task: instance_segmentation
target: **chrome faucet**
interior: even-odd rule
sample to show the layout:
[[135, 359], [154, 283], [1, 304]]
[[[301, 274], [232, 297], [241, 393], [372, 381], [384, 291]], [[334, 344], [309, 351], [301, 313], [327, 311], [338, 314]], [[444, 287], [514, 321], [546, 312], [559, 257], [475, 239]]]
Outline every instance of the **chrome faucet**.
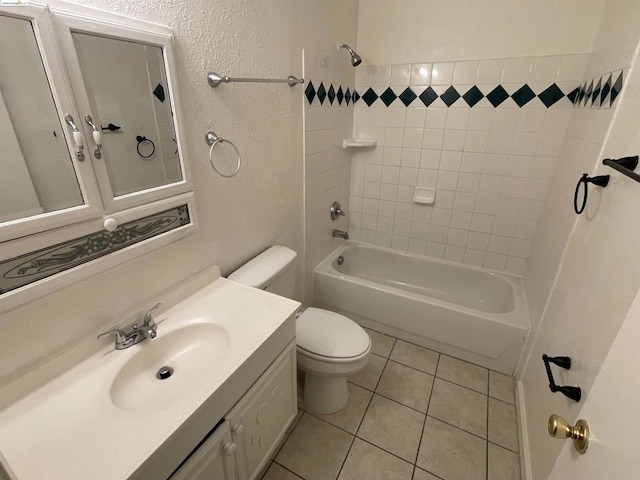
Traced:
[[349, 235], [348, 232], [339, 230], [338, 229], [334, 229], [331, 236], [341, 238], [347, 240], [349, 239]]
[[138, 343], [147, 338], [151, 339], [156, 337], [157, 333], [157, 326], [152, 316], [152, 312], [162, 304], [158, 303], [147, 311], [144, 317], [143, 323], [140, 327], [134, 323], [128, 333], [121, 329], [115, 329], [99, 334], [98, 339], [104, 336], [112, 333], [116, 335], [115, 344], [115, 348], [118, 350], [122, 350], [130, 347]]

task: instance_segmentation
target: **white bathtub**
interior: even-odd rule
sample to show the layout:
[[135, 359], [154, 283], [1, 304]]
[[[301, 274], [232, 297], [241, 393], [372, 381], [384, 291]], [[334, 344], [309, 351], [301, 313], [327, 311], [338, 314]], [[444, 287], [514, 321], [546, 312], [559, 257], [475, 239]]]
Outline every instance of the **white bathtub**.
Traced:
[[[314, 305], [344, 314], [364, 326], [507, 374], [513, 374], [529, 327], [522, 281], [519, 277], [436, 259], [348, 241], [330, 255], [313, 270]], [[344, 265], [338, 265], [338, 256], [344, 257]]]

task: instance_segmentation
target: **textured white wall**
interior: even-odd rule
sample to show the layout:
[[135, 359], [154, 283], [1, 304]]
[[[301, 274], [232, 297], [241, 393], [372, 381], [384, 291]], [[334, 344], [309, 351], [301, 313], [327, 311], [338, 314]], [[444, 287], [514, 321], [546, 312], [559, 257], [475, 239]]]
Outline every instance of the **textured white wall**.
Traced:
[[[176, 2], [172, 0], [85, 0], [82, 4], [173, 27], [175, 35], [175, 49], [186, 131], [187, 151], [191, 160], [201, 226], [199, 233], [121, 267], [82, 282], [0, 317], [1, 378], [94, 334], [108, 323], [137, 312], [158, 300], [161, 293], [209, 265], [219, 264], [224, 275], [272, 244], [281, 243], [303, 253], [303, 201], [302, 98], [304, 87], [289, 88], [284, 85], [250, 84], [224, 85], [215, 90], [208, 86], [205, 75], [211, 70], [234, 76], [283, 77], [302, 74], [302, 48], [329, 52], [339, 40], [354, 43], [358, 1], [324, 0], [233, 0]], [[235, 142], [243, 156], [243, 167], [236, 177], [223, 180], [208, 167], [208, 147], [202, 138], [209, 128]], [[302, 292], [303, 262], [298, 262], [299, 296]]]
[[[640, 76], [636, 66], [631, 69], [616, 111], [604, 109], [576, 109], [573, 114], [551, 191], [547, 199], [525, 278], [532, 317], [532, 332], [528, 360], [521, 373], [523, 384], [533, 479], [546, 479], [563, 445], [547, 437], [546, 422], [550, 413], [557, 413], [572, 421], [576, 419], [581, 406], [558, 393], [551, 394], [540, 355], [569, 355], [574, 361], [571, 371], [557, 372], [557, 384], [581, 386], [585, 399], [640, 286], [640, 253], [635, 249], [626, 247], [640, 243], [640, 226], [631, 220], [640, 214], [638, 184], [607, 167], [601, 165], [601, 159], [637, 155], [640, 150], [639, 96]], [[638, 10], [636, 0], [609, 0], [586, 76], [609, 71], [614, 66], [633, 65], [632, 57], [638, 45]], [[578, 218], [573, 212], [573, 189], [582, 171], [594, 175], [611, 174], [610, 186], [603, 190], [591, 188], [588, 209]], [[619, 32], [634, 31], [635, 35], [617, 36]], [[612, 42], [612, 36], [625, 39], [623, 43]], [[627, 378], [634, 378], [630, 370]]]
[[358, 24], [358, 51], [363, 57], [365, 64], [380, 65], [396, 63], [414, 63], [424, 61], [442, 61], [564, 54], [569, 53], [590, 53], [594, 42], [605, 0], [567, 0], [560, 2], [553, 0], [448, 0], [404, 0], [397, 2], [386, 0], [360, 0]]

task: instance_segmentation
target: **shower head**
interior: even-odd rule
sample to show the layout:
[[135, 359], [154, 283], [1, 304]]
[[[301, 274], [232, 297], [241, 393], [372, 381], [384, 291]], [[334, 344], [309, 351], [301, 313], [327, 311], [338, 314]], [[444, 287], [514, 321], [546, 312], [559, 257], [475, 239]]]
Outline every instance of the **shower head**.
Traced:
[[340, 48], [344, 48], [350, 53], [352, 66], [356, 67], [362, 63], [362, 59], [349, 45], [345, 44], [338, 44], [338, 51]]

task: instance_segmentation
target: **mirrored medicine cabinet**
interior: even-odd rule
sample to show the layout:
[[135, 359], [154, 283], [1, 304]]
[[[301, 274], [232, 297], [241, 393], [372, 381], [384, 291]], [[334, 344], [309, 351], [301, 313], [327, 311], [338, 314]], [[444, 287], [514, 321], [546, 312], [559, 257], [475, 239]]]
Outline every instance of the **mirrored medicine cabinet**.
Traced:
[[[183, 129], [173, 52], [171, 31], [167, 28], [96, 11], [82, 6], [58, 2], [51, 9], [43, 4], [0, 8], [0, 303], [27, 286], [45, 283], [52, 289], [51, 275], [58, 276], [91, 260], [87, 252], [61, 268], [61, 258], [72, 258], [60, 249], [50, 253], [48, 262], [39, 254], [35, 265], [29, 254], [94, 236], [103, 237], [105, 244], [114, 244], [114, 235], [128, 238], [137, 236], [139, 245], [134, 255], [129, 247], [118, 261], [140, 254], [192, 232], [196, 228], [191, 180], [183, 140]], [[172, 211], [179, 208], [183, 214], [177, 226], [150, 236], [150, 225], [159, 225], [179, 216]], [[28, 272], [29, 278], [20, 278], [17, 272]], [[102, 266], [109, 269], [115, 261], [111, 260]], [[67, 278], [80, 278], [75, 270]], [[143, 225], [135, 221], [152, 219]]]

